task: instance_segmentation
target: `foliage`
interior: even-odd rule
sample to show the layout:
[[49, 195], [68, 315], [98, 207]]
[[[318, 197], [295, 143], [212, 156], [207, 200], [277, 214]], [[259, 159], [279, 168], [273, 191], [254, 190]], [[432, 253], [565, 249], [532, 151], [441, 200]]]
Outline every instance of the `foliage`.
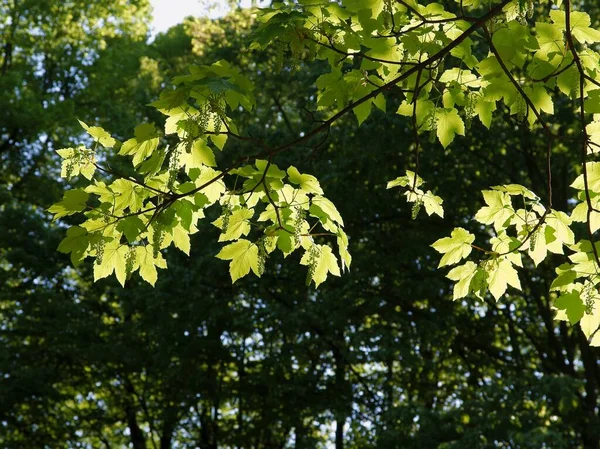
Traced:
[[[295, 139], [275, 147], [239, 132], [231, 113], [240, 108], [252, 113], [256, 103], [251, 82], [226, 61], [190, 68], [189, 74], [174, 78], [175, 88], [164, 91], [153, 105], [167, 116], [164, 133], [171, 146], [160, 148], [161, 135], [152, 123], [137, 126], [134, 137], [119, 145], [119, 155], [130, 156], [138, 177], [119, 178], [109, 184], [97, 179], [83, 191], [66, 192], [64, 200], [49, 210], [58, 218], [82, 212], [90, 204], [86, 218], [62, 250], [76, 253], [75, 263], [88, 256], [96, 257], [96, 280], [115, 272], [121, 284], [138, 268], [147, 282], [155, 283], [156, 266], [162, 266], [160, 251], [172, 244], [188, 254], [190, 237], [206, 208], [218, 204], [222, 215], [212, 223], [222, 231], [218, 241], [229, 242], [216, 257], [230, 261], [230, 271], [233, 282], [252, 271], [261, 277], [268, 256], [277, 249], [287, 256], [299, 248], [304, 252], [300, 263], [309, 267], [307, 279], [317, 286], [330, 274], [340, 275], [338, 259], [327, 244], [317, 244], [315, 237], [336, 237], [341, 270], [350, 266], [348, 243], [339, 211], [324, 195], [317, 179], [292, 167], [283, 171], [272, 161], [278, 154], [327, 133], [345, 113], [354, 112], [359, 125], [370, 116], [373, 106], [385, 111], [388, 92], [399, 93], [403, 99], [397, 112], [411, 118], [414, 135], [414, 152], [420, 152], [420, 135], [431, 134], [445, 148], [468, 129], [474, 117], [489, 129], [495, 111], [506, 109], [513, 120], [526, 122], [532, 131], [541, 130], [548, 143], [546, 201], [523, 186], [510, 184], [483, 191], [485, 205], [473, 218], [496, 234], [488, 239], [491, 251], [472, 244], [476, 238], [460, 227], [433, 245], [443, 256], [440, 266], [453, 265], [477, 249], [483, 257], [476, 263], [471, 261], [452, 269], [447, 276], [456, 283], [454, 299], [474, 293], [481, 298], [488, 290], [498, 300], [510, 286], [522, 289], [516, 268], [523, 265], [521, 253], [527, 253], [537, 266], [549, 253], [562, 254], [564, 246], [574, 253], [559, 272], [558, 318], [577, 322], [585, 315], [586, 336], [592, 338], [600, 322], [596, 315], [599, 258], [595, 244], [590, 243], [597, 219], [594, 198], [600, 191], [596, 181], [597, 163], [587, 160], [595, 154], [600, 128], [591, 114], [598, 113], [600, 56], [592, 48], [600, 39], [600, 32], [590, 27], [590, 16], [565, 2], [529, 23], [535, 8], [545, 9], [547, 4], [504, 0], [482, 5], [475, 1], [453, 12], [438, 4], [421, 5], [415, 2], [332, 2], [312, 0], [295, 3], [277, 3], [263, 11], [251, 49], [275, 48], [281, 58], [288, 50], [292, 56], [291, 70], [295, 70], [299, 60], [326, 60], [331, 69], [316, 80], [318, 110], [329, 116]], [[552, 209], [552, 148], [566, 144], [565, 138], [582, 149], [582, 173], [572, 186], [579, 191], [579, 203], [572, 215]], [[102, 128], [84, 126], [94, 141], [92, 148], [62, 150], [63, 175], [93, 177], [98, 152], [116, 143]], [[442, 199], [432, 193], [418, 190], [422, 178], [411, 172], [388, 185], [406, 187], [415, 217], [423, 203], [427, 212], [443, 216]], [[551, 121], [555, 102], [571, 99], [579, 113], [579, 134], [573, 138], [557, 134]], [[232, 139], [252, 142], [257, 150], [233, 162], [219, 156], [223, 170], [217, 170], [216, 154]], [[576, 244], [572, 221], [587, 222], [587, 237]], [[573, 312], [584, 304], [585, 314]]]

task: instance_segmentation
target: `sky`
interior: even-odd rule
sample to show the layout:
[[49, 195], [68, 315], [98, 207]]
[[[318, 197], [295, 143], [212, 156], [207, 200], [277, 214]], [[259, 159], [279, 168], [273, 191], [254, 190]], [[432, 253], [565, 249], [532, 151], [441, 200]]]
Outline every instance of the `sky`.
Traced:
[[[205, 16], [216, 17], [224, 15], [228, 9], [226, 0], [150, 0], [153, 7], [153, 33], [163, 32], [172, 26], [182, 22], [183, 19], [188, 16]], [[247, 7], [252, 2], [249, 0], [244, 0], [241, 7]], [[216, 7], [209, 9], [206, 7], [211, 3]]]

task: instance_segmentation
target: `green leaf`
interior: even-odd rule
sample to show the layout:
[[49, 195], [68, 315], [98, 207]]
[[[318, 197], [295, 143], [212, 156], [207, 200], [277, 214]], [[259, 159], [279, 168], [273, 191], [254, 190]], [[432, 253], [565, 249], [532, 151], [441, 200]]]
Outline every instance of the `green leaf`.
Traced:
[[173, 241], [175, 247], [179, 249], [187, 255], [189, 256], [191, 248], [191, 244], [189, 234], [189, 232], [184, 229], [181, 225], [177, 225], [179, 226], [174, 227], [171, 233]]
[[569, 293], [565, 293], [556, 300], [554, 304], [559, 310], [565, 310], [568, 318], [572, 325], [573, 324], [577, 323], [583, 316], [585, 312], [585, 306], [582, 300], [578, 291], [573, 290]]
[[571, 264], [566, 263], [559, 266], [556, 270], [557, 276], [552, 283], [549, 290], [561, 290], [565, 287], [573, 283], [577, 277], [577, 273], [573, 270]]
[[98, 258], [94, 264], [94, 281], [107, 277], [115, 272], [117, 279], [123, 287], [126, 279], [126, 256], [129, 251], [128, 247], [125, 245], [121, 245], [118, 239], [113, 240], [108, 242], [104, 246], [104, 251], [101, 263], [98, 263]]
[[455, 228], [452, 232], [450, 237], [441, 238], [431, 245], [435, 250], [444, 255], [440, 261], [438, 267], [442, 267], [448, 265], [453, 265], [469, 255], [472, 250], [471, 244], [475, 241], [475, 236], [462, 228]]
[[228, 219], [227, 226], [224, 230], [225, 221], [223, 217], [220, 217], [212, 223], [221, 229], [222, 233], [219, 237], [219, 242], [237, 240], [243, 235], [247, 235], [251, 229], [249, 221], [254, 216], [254, 211], [246, 208], [238, 208], [232, 212]]
[[[588, 187], [592, 192], [600, 193], [600, 162], [587, 162], [586, 164]], [[585, 190], [585, 184], [584, 175], [582, 174], [575, 179], [575, 180], [570, 186], [578, 190]]]
[[353, 12], [357, 12], [361, 10], [369, 10], [370, 17], [377, 18], [384, 8], [385, 4], [385, 0], [342, 0], [342, 5], [346, 7], [349, 11]]
[[525, 187], [521, 185], [517, 184], [507, 184], [505, 185], [495, 186], [491, 189], [507, 193], [510, 195], [521, 195], [525, 197], [525, 198], [537, 200], [539, 198], [532, 191]]
[[457, 281], [453, 289], [453, 301], [467, 296], [470, 290], [470, 285], [479, 267], [473, 261], [469, 261], [464, 264], [453, 268], [446, 276], [448, 278], [452, 280]]
[[474, 218], [479, 222], [483, 224], [493, 224], [495, 229], [499, 230], [504, 227], [504, 225], [514, 214], [509, 194], [495, 190], [487, 190], [482, 192], [484, 200], [487, 205], [478, 210]]
[[450, 109], [437, 109], [435, 114], [437, 131], [436, 132], [438, 139], [445, 149], [453, 140], [456, 134], [463, 135], [465, 132], [464, 123], [458, 112], [455, 108]]
[[203, 166], [208, 166], [213, 167], [217, 165], [214, 154], [212, 150], [203, 139], [195, 139], [192, 145], [191, 151], [188, 154], [185, 148], [185, 144], [181, 143], [181, 164], [186, 166], [187, 170], [194, 168], [200, 168]]
[[316, 287], [317, 287], [326, 280], [329, 273], [335, 276], [341, 276], [336, 257], [329, 246], [325, 245], [314, 245], [313, 251], [315, 259], [311, 261], [311, 250], [306, 251], [299, 264], [310, 266], [312, 265], [312, 273], [311, 280], [314, 281]]
[[443, 218], [444, 216], [444, 211], [442, 205], [443, 201], [441, 197], [434, 195], [430, 190], [424, 194], [422, 198], [423, 204], [428, 215], [436, 214]]
[[[413, 171], [407, 170], [405, 175], [388, 182], [386, 188], [389, 189], [398, 186], [404, 187], [408, 186], [412, 188], [413, 186], [416, 188], [421, 186], [424, 182], [422, 178], [414, 173]], [[416, 180], [414, 179], [416, 175]]]
[[570, 228], [571, 220], [568, 215], [563, 212], [553, 211], [547, 215], [546, 220], [547, 225], [555, 230], [555, 236], [558, 241], [564, 245], [573, 245], [575, 242], [575, 237], [573, 232]]
[[136, 242], [141, 232], [145, 230], [145, 225], [143, 221], [137, 216], [131, 216], [121, 220], [120, 219], [117, 225], [116, 229], [124, 234], [127, 240], [130, 244]]
[[492, 114], [496, 109], [496, 102], [487, 100], [484, 96], [478, 98], [475, 107], [475, 111], [479, 119], [485, 127], [489, 129], [491, 125], [492, 118]]
[[88, 234], [86, 230], [78, 226], [73, 226], [67, 230], [66, 236], [60, 243], [58, 247], [58, 251], [66, 254], [71, 252], [71, 260], [74, 266], [77, 266], [83, 259], [89, 245], [90, 236]]
[[151, 156], [153, 152], [157, 149], [160, 135], [154, 125], [149, 123], [145, 123], [137, 126], [134, 132], [135, 137], [130, 139], [123, 143], [119, 152], [120, 155], [133, 155], [133, 163], [136, 167], [142, 163], [146, 159]]
[[157, 258], [154, 258], [154, 252], [151, 246], [147, 245], [148, 246], [136, 246], [136, 263], [139, 268], [139, 273], [143, 280], [154, 286], [158, 277], [157, 268], [167, 268], [167, 263], [159, 252]]
[[223, 260], [231, 260], [230, 267], [230, 273], [233, 283], [237, 280], [247, 275], [252, 270], [256, 275], [260, 277], [260, 273], [258, 259], [258, 247], [246, 239], [241, 239], [226, 246], [218, 253], [216, 257]]
[[118, 179], [109, 186], [114, 194], [114, 200], [113, 205], [114, 209], [120, 211], [129, 208], [131, 212], [138, 212], [142, 207], [144, 198], [147, 196], [147, 191], [142, 187], [126, 179]]
[[335, 206], [331, 201], [326, 198], [322, 196], [315, 196], [312, 200], [312, 206], [315, 206], [325, 213], [328, 218], [339, 224], [343, 226], [344, 225], [343, 220], [340, 214]]
[[116, 139], [112, 138], [110, 134], [101, 127], [95, 126], [90, 127], [82, 121], [78, 120], [80, 124], [92, 138], [103, 146], [107, 148], [112, 148], [116, 143]]
[[218, 179], [222, 173], [209, 167], [204, 167], [200, 169], [195, 169], [195, 173], [190, 172], [190, 176], [194, 181], [196, 187], [203, 187], [201, 192], [208, 198], [209, 204], [212, 204], [219, 200], [226, 190], [225, 185], [221, 179]]
[[489, 283], [489, 291], [497, 301], [505, 292], [509, 284], [518, 290], [522, 290], [518, 274], [511, 261], [506, 257], [502, 257], [486, 264], [485, 267], [489, 275], [488, 281]]
[[299, 185], [301, 189], [308, 193], [322, 195], [323, 193], [317, 178], [311, 175], [307, 174], [301, 174], [294, 166], [290, 166], [287, 171], [289, 181], [294, 184]]
[[51, 206], [48, 210], [49, 212], [54, 214], [53, 221], [63, 217], [75, 214], [86, 209], [86, 203], [90, 194], [80, 189], [73, 189], [65, 192], [62, 201]]
[[583, 332], [585, 336], [589, 339], [598, 329], [600, 325], [600, 317], [599, 298], [597, 294], [591, 298], [586, 298], [586, 301], [591, 301], [593, 304], [593, 306], [590, 314], [586, 312], [580, 320], [580, 325]]
[[[591, 23], [590, 17], [586, 12], [572, 11], [570, 13], [570, 18], [571, 32], [574, 38], [581, 43], [587, 43], [592, 44], [600, 41], [600, 31], [594, 29], [590, 27]], [[552, 21], [562, 29], [566, 29], [566, 18], [565, 11], [551, 10], [550, 15]]]
[[224, 134], [212, 134], [208, 136], [213, 143], [219, 150], [223, 150], [224, 147], [228, 137], [227, 134], [222, 133]]
[[600, 89], [596, 89], [588, 92], [588, 98], [586, 98], [584, 102], [584, 106], [585, 112], [590, 113], [600, 113]]

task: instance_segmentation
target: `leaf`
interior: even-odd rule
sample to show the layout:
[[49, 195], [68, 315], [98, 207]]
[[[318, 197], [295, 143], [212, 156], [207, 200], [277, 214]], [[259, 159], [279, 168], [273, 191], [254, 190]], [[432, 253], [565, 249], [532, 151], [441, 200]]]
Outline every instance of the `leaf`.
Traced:
[[218, 258], [224, 260], [231, 260], [230, 267], [230, 274], [232, 279], [232, 283], [248, 274], [252, 270], [256, 275], [260, 277], [260, 273], [258, 261], [258, 247], [246, 239], [241, 239], [224, 247], [216, 256]]
[[546, 224], [555, 230], [555, 235], [557, 240], [564, 245], [573, 245], [575, 242], [575, 237], [573, 232], [570, 227], [571, 223], [571, 220], [568, 215], [563, 212], [555, 211], [554, 210], [546, 216]]
[[491, 189], [507, 193], [510, 195], [521, 195], [525, 197], [525, 198], [537, 200], [539, 198], [532, 191], [525, 187], [521, 185], [517, 184], [507, 184], [505, 185], [495, 186]]
[[[587, 162], [586, 165], [588, 187], [592, 192], [600, 193], [600, 162]], [[570, 186], [578, 190], [585, 190], [585, 181], [583, 173], [575, 179], [575, 180]]]
[[113, 206], [115, 210], [122, 210], [129, 208], [131, 212], [137, 212], [142, 208], [143, 200], [146, 195], [146, 191], [141, 187], [131, 181], [124, 179], [118, 179], [109, 186], [114, 193], [114, 199]]
[[458, 111], [454, 108], [450, 109], [437, 109], [435, 115], [437, 121], [436, 124], [437, 129], [436, 133], [439, 140], [445, 149], [453, 140], [456, 134], [463, 135], [465, 134], [464, 122], [458, 114]]
[[129, 243], [134, 243], [137, 239], [141, 232], [145, 229], [145, 225], [143, 221], [137, 216], [131, 216], [126, 218], [119, 220], [116, 229], [124, 234], [126, 238]]
[[219, 150], [223, 150], [224, 147], [228, 137], [227, 134], [222, 133], [224, 134], [212, 134], [208, 136], [213, 143]]
[[123, 287], [126, 279], [126, 256], [129, 251], [128, 247], [125, 245], [121, 245], [118, 239], [114, 239], [105, 244], [101, 263], [98, 263], [98, 258], [94, 264], [94, 281], [107, 277], [115, 272], [117, 279]]
[[78, 226], [72, 226], [67, 231], [66, 236], [60, 243], [57, 250], [62, 253], [71, 253], [71, 261], [75, 267], [80, 263], [89, 245], [90, 238], [86, 230]]
[[[588, 43], [592, 44], [600, 41], [600, 31], [594, 29], [590, 27], [591, 23], [590, 17], [586, 12], [570, 11], [570, 18], [571, 32], [573, 37], [581, 43]], [[562, 29], [566, 29], [566, 17], [564, 11], [552, 10], [551, 9], [550, 14], [552, 21]]]
[[92, 138], [103, 146], [107, 148], [112, 148], [116, 143], [116, 139], [112, 138], [110, 134], [101, 127], [95, 126], [90, 127], [82, 121], [78, 120], [80, 124]]
[[208, 166], [213, 167], [217, 165], [214, 154], [212, 150], [203, 139], [195, 139], [189, 154], [185, 149], [185, 144], [181, 144], [181, 164], [185, 166], [188, 171], [192, 168], [200, 168], [204, 166]]
[[[305, 252], [300, 262], [301, 265], [309, 265], [314, 264], [312, 271], [311, 281], [314, 281], [316, 287], [317, 287], [326, 280], [329, 273], [335, 276], [341, 276], [336, 257], [329, 246], [325, 245], [314, 245], [314, 248]], [[311, 252], [316, 259], [311, 261]]]
[[184, 229], [181, 225], [177, 225], [179, 226], [174, 227], [171, 233], [173, 241], [175, 247], [179, 249], [187, 255], [189, 256], [191, 248], [191, 244], [189, 234], [189, 232]]
[[245, 208], [238, 208], [232, 212], [228, 219], [227, 227], [223, 229], [224, 223], [223, 217], [219, 218], [212, 223], [223, 231], [219, 237], [219, 242], [235, 240], [239, 239], [243, 235], [247, 235], [250, 231], [251, 227], [250, 226], [249, 219], [253, 217], [255, 211]]
[[476, 214], [474, 219], [483, 224], [493, 224], [497, 231], [504, 227], [504, 225], [514, 214], [509, 194], [495, 190], [487, 190], [482, 192], [486, 206], [482, 207]]
[[479, 119], [486, 128], [490, 129], [492, 118], [492, 112], [496, 110], [496, 102], [487, 100], [484, 96], [478, 98], [475, 107], [475, 111]]
[[158, 257], [154, 259], [154, 252], [150, 244], [145, 246], [136, 246], [136, 263], [139, 267], [139, 273], [143, 280], [154, 286], [158, 277], [157, 268], [167, 268], [166, 262], [160, 253], [158, 253]]
[[[414, 173], [413, 171], [407, 170], [405, 175], [388, 182], [386, 188], [389, 189], [398, 186], [404, 187], [409, 186], [412, 188], [413, 186], [416, 188], [421, 186], [424, 182], [422, 178]], [[414, 179], [416, 175], [416, 180]]]
[[342, 4], [349, 10], [353, 12], [357, 12], [361, 10], [370, 10], [370, 17], [377, 18], [384, 8], [385, 4], [385, 0], [342, 0]]
[[434, 195], [430, 190], [424, 194], [422, 198], [423, 204], [428, 215], [436, 214], [443, 218], [444, 216], [444, 211], [442, 205], [443, 201], [441, 197]]
[[450, 237], [441, 238], [431, 245], [435, 250], [444, 255], [440, 261], [438, 267], [455, 264], [470, 254], [472, 250], [471, 244], [475, 241], [475, 236], [462, 228], [455, 228], [452, 232]]
[[136, 167], [142, 163], [146, 159], [157, 149], [160, 135], [154, 125], [149, 123], [145, 123], [137, 126], [134, 131], [135, 137], [130, 139], [123, 143], [119, 152], [120, 155], [133, 155], [133, 163]]
[[344, 224], [343, 220], [340, 214], [334, 204], [328, 199], [322, 196], [315, 196], [312, 200], [312, 205], [317, 207], [326, 214], [328, 218], [334, 221], [343, 226]]
[[351, 254], [349, 253], [348, 248], [349, 243], [348, 238], [345, 232], [342, 228], [338, 228], [337, 241], [341, 263], [342, 271], [349, 270], [352, 260]]
[[289, 181], [294, 184], [299, 185], [301, 189], [308, 193], [322, 195], [323, 191], [316, 177], [308, 174], [301, 174], [294, 166], [290, 166], [287, 171]]
[[62, 201], [51, 206], [48, 210], [49, 212], [54, 214], [53, 221], [63, 217], [75, 214], [86, 209], [86, 203], [90, 194], [80, 189], [73, 189], [65, 192]]
[[579, 292], [574, 290], [569, 293], [565, 293], [556, 300], [554, 304], [559, 310], [565, 310], [568, 318], [571, 324], [577, 323], [583, 316], [585, 312], [585, 305], [584, 305]]
[[208, 198], [209, 204], [216, 203], [226, 190], [225, 185], [220, 177], [221, 172], [208, 167], [204, 167], [199, 170], [195, 169], [196, 173], [190, 172], [190, 176], [194, 181], [196, 187], [203, 187], [201, 192]]
[[590, 113], [597, 114], [595, 113], [600, 113], [600, 89], [596, 89], [588, 92], [588, 98], [586, 98], [584, 102], [584, 106], [585, 112]]
[[512, 263], [505, 257], [503, 257], [486, 265], [486, 271], [488, 271], [489, 276], [488, 280], [489, 284], [489, 291], [497, 301], [505, 292], [508, 285], [510, 285], [519, 290], [521, 290], [521, 286], [518, 274]]
[[470, 285], [479, 267], [473, 261], [469, 261], [464, 264], [454, 268], [445, 276], [452, 280], [457, 281], [453, 289], [453, 301], [467, 296], [470, 290]]
[[582, 330], [584, 334], [588, 339], [597, 331], [600, 326], [600, 311], [598, 305], [598, 298], [596, 297], [592, 299], [594, 305], [590, 314], [586, 312], [580, 320], [580, 325]]
[[552, 283], [550, 287], [550, 291], [557, 290], [561, 290], [565, 287], [573, 283], [577, 277], [577, 273], [573, 270], [571, 264], [566, 263], [559, 266], [556, 270], [557, 276]]

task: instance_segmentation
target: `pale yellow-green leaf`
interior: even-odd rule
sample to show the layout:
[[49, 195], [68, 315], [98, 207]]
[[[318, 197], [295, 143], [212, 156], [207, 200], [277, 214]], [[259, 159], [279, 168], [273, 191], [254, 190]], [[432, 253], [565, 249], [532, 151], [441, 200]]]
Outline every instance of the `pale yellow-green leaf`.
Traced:
[[203, 187], [201, 191], [208, 199], [210, 204], [216, 202], [226, 192], [226, 188], [222, 178], [218, 178], [222, 173], [209, 167], [203, 167], [200, 171], [199, 176], [194, 180], [196, 187]]
[[427, 191], [422, 198], [423, 204], [428, 215], [436, 214], [443, 218], [444, 216], [444, 212], [442, 204], [443, 202], [442, 198], [433, 194], [431, 191]]
[[475, 236], [462, 228], [455, 228], [452, 232], [450, 237], [441, 238], [431, 245], [435, 250], [444, 255], [440, 261], [438, 267], [455, 264], [470, 254], [472, 250], [471, 245], [475, 239]]
[[302, 174], [298, 171], [296, 167], [290, 166], [287, 171], [288, 177], [290, 182], [297, 185], [300, 185], [300, 189], [305, 191], [307, 193], [322, 195], [323, 191], [316, 177], [308, 174]]
[[499, 230], [504, 227], [504, 224], [515, 214], [511, 203], [510, 196], [506, 193], [495, 190], [487, 190], [482, 192], [486, 206], [482, 207], [475, 215], [475, 220], [483, 224], [493, 224], [495, 229]]
[[494, 101], [486, 100], [484, 96], [480, 96], [477, 100], [475, 107], [475, 111], [479, 119], [485, 127], [489, 129], [491, 125], [492, 119], [492, 114], [496, 109], [496, 102]]
[[[311, 278], [314, 282], [316, 287], [326, 280], [329, 273], [335, 276], [339, 276], [341, 275], [336, 257], [329, 246], [325, 245], [315, 245], [316, 251], [316, 259], [313, 263], [315, 264], [313, 273]], [[310, 251], [307, 251], [303, 256], [300, 262], [303, 265], [310, 265]]]
[[463, 135], [465, 134], [464, 122], [455, 108], [450, 109], [437, 109], [435, 114], [436, 120], [437, 137], [445, 149], [453, 140], [456, 134]]
[[[587, 201], [583, 200], [574, 208], [571, 214], [571, 220], [575, 222], [579, 222], [584, 223], [588, 222], [588, 206]], [[600, 213], [592, 210], [590, 214], [589, 221], [590, 228], [593, 233], [600, 229]], [[595, 196], [591, 199], [593, 209], [600, 209], [600, 196]]]
[[553, 210], [553, 211], [546, 216], [546, 224], [551, 227], [555, 230], [555, 235], [558, 241], [565, 245], [571, 245], [575, 243], [575, 239], [574, 234], [570, 227], [571, 223], [571, 220], [568, 215], [563, 212]]
[[230, 274], [233, 282], [247, 275], [251, 269], [258, 276], [260, 276], [258, 261], [258, 247], [246, 239], [241, 239], [226, 246], [218, 253], [216, 257], [223, 260], [231, 260], [230, 267]]
[[189, 256], [191, 246], [189, 233], [180, 225], [173, 228], [171, 235], [172, 235], [173, 244], [184, 253]]
[[[588, 189], [594, 192], [600, 193], [600, 162], [586, 162]], [[570, 186], [579, 190], [585, 190], [585, 185], [584, 174], [578, 176], [575, 181]]]
[[203, 139], [197, 139], [192, 143], [189, 154], [186, 150], [186, 143], [179, 144], [180, 160], [181, 164], [185, 167], [188, 172], [192, 168], [201, 168], [204, 166], [208, 166], [212, 167], [216, 166], [215, 156], [212, 150]]
[[222, 228], [224, 223], [223, 216], [216, 220], [213, 224], [222, 229], [222, 233], [219, 237], [219, 242], [235, 240], [248, 234], [251, 228], [249, 221], [254, 216], [254, 211], [246, 208], [240, 208], [233, 211], [229, 217], [226, 230]]
[[448, 278], [456, 282], [453, 288], [453, 299], [456, 300], [464, 297], [468, 295], [471, 282], [477, 271], [477, 264], [471, 261], [468, 261], [464, 264], [454, 268], [445, 276]]
[[413, 171], [407, 170], [405, 176], [398, 177], [393, 180], [388, 182], [386, 188], [389, 189], [398, 186], [404, 187], [408, 186], [412, 188], [414, 186], [415, 188], [421, 186], [424, 182], [422, 178], [414, 173]]
[[129, 250], [126, 245], [121, 245], [118, 239], [114, 239], [111, 241], [107, 242], [104, 246], [103, 256], [100, 264], [96, 262], [94, 264], [94, 281], [107, 277], [115, 272], [117, 278], [123, 287], [126, 279], [126, 263], [125, 258]]
[[338, 223], [343, 226], [344, 222], [340, 214], [334, 204], [328, 199], [322, 196], [315, 196], [312, 200], [312, 204], [317, 206], [324, 212], [328, 215], [330, 219]]
[[594, 304], [592, 310], [590, 314], [586, 313], [583, 316], [580, 321], [580, 325], [583, 332], [585, 336], [589, 339], [598, 329], [600, 325], [600, 321], [599, 298], [595, 296], [592, 300]]
[[497, 301], [505, 292], [509, 284], [516, 289], [521, 290], [521, 286], [517, 271], [509, 260], [503, 257], [485, 266], [489, 274], [488, 283], [489, 281], [489, 290]]
[[166, 261], [160, 252], [157, 258], [153, 258], [153, 248], [148, 244], [147, 246], [136, 246], [136, 263], [139, 267], [139, 273], [143, 280], [154, 286], [158, 278], [157, 268], [167, 268]]

